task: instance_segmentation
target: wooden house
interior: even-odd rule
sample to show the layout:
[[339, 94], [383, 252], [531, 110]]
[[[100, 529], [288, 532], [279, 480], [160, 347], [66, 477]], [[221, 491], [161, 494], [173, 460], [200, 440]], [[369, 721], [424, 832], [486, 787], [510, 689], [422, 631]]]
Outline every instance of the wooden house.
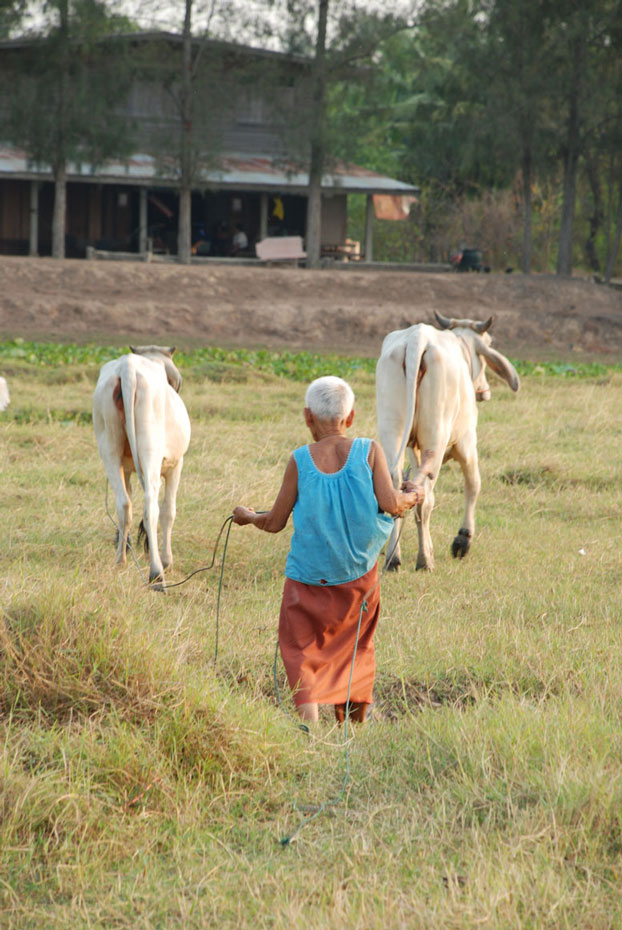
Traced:
[[[306, 167], [308, 145], [303, 118], [309, 83], [309, 59], [216, 41], [194, 40], [194, 53], [201, 62], [193, 81], [192, 174], [192, 230], [195, 255], [228, 256], [233, 233], [240, 226], [248, 238], [247, 255], [254, 255], [254, 243], [269, 236], [305, 234], [308, 177]], [[141, 33], [114, 39], [128, 44], [135, 64], [124, 96], [116, 110], [126, 118], [132, 153], [91, 165], [87, 159], [67, 166], [66, 255], [84, 257], [89, 247], [116, 252], [176, 252], [181, 130], [178, 72], [181, 65], [182, 37], [165, 33]], [[54, 186], [51, 165], [31, 161], [26, 153], [2, 138], [2, 96], [6, 106], [16, 62], [32, 48], [32, 40], [0, 41], [0, 112], [0, 253], [50, 255]], [[373, 259], [371, 234], [374, 196], [408, 201], [419, 189], [356, 166], [330, 162], [322, 182], [322, 246], [325, 254], [341, 254], [346, 242], [347, 196], [355, 193], [367, 195], [367, 232], [364, 247], [365, 259]]]

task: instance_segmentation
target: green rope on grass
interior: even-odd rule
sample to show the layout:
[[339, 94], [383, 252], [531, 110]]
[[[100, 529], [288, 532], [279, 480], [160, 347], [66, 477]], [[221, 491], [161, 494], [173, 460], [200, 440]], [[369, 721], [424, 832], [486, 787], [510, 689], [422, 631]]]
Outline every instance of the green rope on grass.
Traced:
[[[363, 611], [368, 611], [368, 599], [380, 582], [380, 578], [386, 572], [388, 564], [399, 543], [404, 523], [403, 517], [391, 554], [386, 558], [385, 563], [375, 583], [364, 595], [359, 613], [354, 649], [350, 669], [345, 709], [344, 732], [344, 751], [345, 769], [341, 789], [336, 797], [322, 803], [314, 813], [303, 819], [292, 833], [281, 838], [280, 843], [282, 847], [288, 846], [302, 828], [315, 819], [329, 807], [337, 806], [343, 799], [350, 777], [351, 766], [349, 749], [348, 730], [351, 685], [358, 647]], [[279, 706], [291, 717], [289, 713], [282, 704], [279, 691], [276, 671], [278, 654], [278, 639], [277, 642], [273, 670], [273, 675]], [[304, 726], [300, 726], [309, 733], [309, 728]]]
[[228, 524], [223, 550], [217, 598], [216, 623], [215, 639], [214, 658], [214, 663], [216, 663], [218, 658], [219, 638], [220, 613], [221, 595], [223, 583], [224, 570], [226, 559], [226, 555], [230, 532], [233, 524], [233, 515], [227, 518]]
[[[324, 802], [311, 814], [301, 821], [291, 834], [285, 836], [280, 839], [280, 845], [284, 847], [288, 846], [300, 831], [329, 807], [338, 806], [344, 798], [351, 771], [348, 732], [348, 726], [350, 706], [350, 694], [354, 668], [361, 628], [363, 611], [367, 612], [368, 608], [367, 598], [373, 591], [378, 584], [377, 580], [375, 585], [367, 592], [363, 599], [359, 613], [355, 642], [350, 670], [345, 708], [344, 733], [344, 746], [345, 768], [341, 788], [337, 796]], [[276, 656], [275, 658], [275, 670], [276, 668]]]

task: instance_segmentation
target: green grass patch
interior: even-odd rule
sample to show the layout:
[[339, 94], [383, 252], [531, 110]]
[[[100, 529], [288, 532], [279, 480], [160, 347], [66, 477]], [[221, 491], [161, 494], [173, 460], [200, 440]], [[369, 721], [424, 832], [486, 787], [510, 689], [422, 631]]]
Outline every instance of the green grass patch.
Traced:
[[[268, 350], [224, 349], [213, 345], [190, 350], [177, 351], [176, 357], [181, 367], [191, 370], [194, 374], [216, 382], [231, 381], [245, 382], [253, 372], [263, 372], [297, 381], [310, 381], [327, 373], [347, 378], [360, 373], [374, 374], [376, 358], [343, 356], [332, 354]], [[18, 339], [0, 343], [0, 360], [11, 372], [20, 370], [9, 366], [34, 366], [38, 368], [72, 368], [64, 377], [73, 380], [84, 378], [81, 368], [99, 365], [120, 355], [119, 347], [90, 344], [39, 343]], [[607, 365], [599, 363], [563, 363], [547, 362], [537, 363], [512, 360], [520, 375], [572, 378], [606, 378], [615, 372], [622, 371], [622, 365]], [[62, 379], [57, 372], [56, 379]]]
[[[147, 590], [132, 558], [123, 570], [114, 565], [114, 528], [106, 515], [104, 474], [89, 420], [96, 367], [119, 350], [47, 347], [17, 342], [0, 346], [0, 369], [10, 372], [11, 405], [0, 417], [3, 529], [0, 563], [0, 923], [3, 930], [204, 927], [363, 930], [373, 927], [571, 930], [622, 926], [619, 884], [622, 873], [622, 501], [618, 487], [622, 467], [622, 379], [619, 369], [588, 366], [519, 366], [524, 378], [517, 396], [495, 380], [491, 402], [480, 406], [478, 434], [482, 487], [472, 548], [465, 561], [452, 560], [449, 546], [462, 521], [462, 472], [451, 462], [440, 473], [432, 522], [436, 567], [433, 574], [415, 572], [417, 536], [413, 518], [404, 521], [401, 573], [384, 577], [376, 646], [376, 707], [372, 724], [350, 734], [345, 797], [306, 826], [289, 847], [280, 844], [317, 806], [338, 797], [347, 771], [342, 737], [327, 710], [317, 733], [307, 738], [279, 706], [272, 679], [283, 571], [291, 527], [274, 537], [233, 526], [220, 591], [219, 566], [162, 595]], [[216, 349], [178, 355], [193, 432], [179, 490], [170, 582], [209, 563], [219, 527], [237, 502], [263, 509], [272, 503], [292, 449], [308, 440], [302, 414], [305, 381], [327, 370], [349, 377], [357, 397], [353, 435], [375, 435], [373, 361], [301, 354], [225, 352]], [[286, 709], [292, 710], [280, 662], [276, 676]], [[143, 498], [135, 488], [135, 524]]]

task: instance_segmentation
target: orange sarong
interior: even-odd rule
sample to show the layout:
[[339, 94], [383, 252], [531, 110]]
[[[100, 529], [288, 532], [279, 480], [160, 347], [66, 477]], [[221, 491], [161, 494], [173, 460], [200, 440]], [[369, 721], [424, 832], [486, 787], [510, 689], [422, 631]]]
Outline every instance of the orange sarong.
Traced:
[[307, 703], [340, 704], [346, 701], [361, 605], [365, 598], [368, 609], [363, 611], [350, 692], [350, 701], [360, 703], [371, 703], [375, 672], [374, 634], [379, 612], [380, 596], [376, 564], [372, 569], [355, 581], [333, 586], [313, 586], [286, 578], [280, 612], [279, 629], [279, 646], [296, 706]]

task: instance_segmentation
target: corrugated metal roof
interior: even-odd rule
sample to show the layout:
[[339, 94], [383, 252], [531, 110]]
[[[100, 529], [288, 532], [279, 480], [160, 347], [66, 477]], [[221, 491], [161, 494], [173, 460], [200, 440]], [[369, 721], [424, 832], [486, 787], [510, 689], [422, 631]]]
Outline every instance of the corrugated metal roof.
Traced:
[[[295, 64], [308, 69], [312, 63], [312, 59], [307, 55], [288, 52], [275, 49], [238, 43], [218, 38], [212, 38], [202, 35], [192, 35], [191, 42], [194, 47], [205, 48], [240, 56], [272, 59]], [[101, 37], [100, 42], [105, 43], [127, 42], [136, 45], [152, 43], [165, 43], [182, 47], [184, 40], [183, 34], [175, 33], [165, 29], [155, 29], [124, 33], [112, 33]], [[0, 51], [36, 47], [45, 44], [49, 39], [44, 33], [37, 35], [27, 35], [0, 40]], [[79, 43], [79, 39], [74, 39], [75, 44]]]
[[[256, 156], [241, 154], [226, 154], [221, 158], [218, 166], [206, 166], [198, 171], [194, 187], [227, 190], [251, 190], [259, 192], [305, 193], [308, 186], [308, 173], [293, 163], [271, 156]], [[178, 185], [178, 171], [173, 160], [158, 159], [148, 154], [137, 153], [123, 160], [111, 160], [94, 169], [88, 164], [68, 165], [68, 181], [147, 185], [154, 187], [174, 187]], [[323, 177], [322, 188], [325, 192], [354, 193], [414, 194], [419, 192], [419, 188], [352, 164], [336, 163], [330, 165]], [[0, 177], [26, 179], [51, 180], [52, 172], [49, 166], [38, 166], [29, 161], [24, 151], [9, 147], [0, 147]]]

